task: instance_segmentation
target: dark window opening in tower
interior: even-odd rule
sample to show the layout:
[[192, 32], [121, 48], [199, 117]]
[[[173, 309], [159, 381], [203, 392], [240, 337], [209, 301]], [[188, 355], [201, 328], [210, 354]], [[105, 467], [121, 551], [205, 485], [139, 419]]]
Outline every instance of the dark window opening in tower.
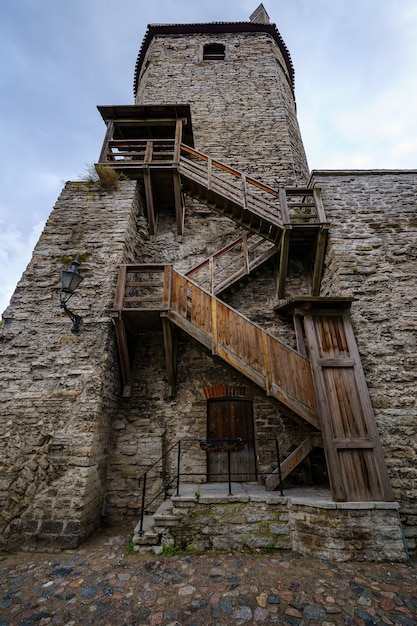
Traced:
[[225, 60], [225, 48], [224, 44], [214, 43], [204, 45], [203, 54], [203, 60]]

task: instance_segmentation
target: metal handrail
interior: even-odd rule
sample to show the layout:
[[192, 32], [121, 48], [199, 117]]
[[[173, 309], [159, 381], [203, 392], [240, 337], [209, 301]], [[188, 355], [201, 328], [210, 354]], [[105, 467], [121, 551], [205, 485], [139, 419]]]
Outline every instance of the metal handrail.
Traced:
[[[138, 488], [141, 489], [141, 499], [140, 518], [138, 534], [141, 535], [145, 532], [143, 528], [145, 512], [163, 493], [167, 493], [172, 486], [176, 483], [176, 495], [179, 495], [180, 480], [181, 476], [207, 476], [207, 472], [181, 472], [181, 452], [184, 444], [193, 443], [197, 443], [203, 449], [208, 451], [210, 448], [214, 451], [221, 449], [222, 451], [227, 452], [228, 478], [228, 495], [232, 495], [231, 453], [237, 449], [242, 448], [249, 443], [255, 443], [261, 441], [274, 441], [279, 482], [280, 495], [283, 496], [283, 484], [281, 470], [281, 464], [278, 438], [236, 439], [201, 439], [187, 438], [178, 440], [167, 449], [164, 454], [146, 469], [141, 475], [138, 480]], [[165, 482], [163, 488], [148, 501], [146, 501], [146, 495], [148, 487], [148, 473], [165, 459], [176, 447], [177, 449], [177, 464], [176, 475], [172, 478]], [[256, 451], [254, 444], [255, 467], [254, 478], [258, 480], [258, 475]], [[238, 475], [240, 472], [233, 472], [233, 475]], [[241, 472], [241, 474], [247, 475], [249, 472]]]

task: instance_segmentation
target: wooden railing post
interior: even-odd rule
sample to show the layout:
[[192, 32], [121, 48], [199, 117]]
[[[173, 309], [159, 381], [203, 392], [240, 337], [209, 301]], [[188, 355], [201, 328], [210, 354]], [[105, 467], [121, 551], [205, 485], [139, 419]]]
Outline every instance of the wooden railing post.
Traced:
[[124, 265], [119, 266], [118, 276], [114, 301], [113, 305], [113, 309], [117, 310], [119, 311], [123, 309], [127, 271], [127, 267], [128, 266]]
[[212, 355], [216, 355], [218, 351], [218, 344], [217, 321], [217, 299], [214, 297], [212, 297], [211, 300], [212, 325]]
[[183, 120], [181, 119], [177, 119], [176, 122], [175, 136], [174, 149], [173, 160], [173, 164], [177, 165], [179, 163], [180, 157], [180, 151], [182, 138], [182, 134]]
[[244, 234], [242, 238], [242, 243], [243, 261], [245, 273], [248, 274], [250, 273], [249, 266], [249, 258], [248, 249], [247, 238], [247, 234]]
[[165, 265], [164, 270], [164, 278], [162, 296], [162, 307], [168, 309], [171, 304], [171, 296], [172, 274], [172, 265]]
[[214, 261], [213, 257], [209, 257], [209, 291], [212, 296], [214, 293], [214, 270], [213, 272], [214, 265]]
[[322, 222], [326, 222], [326, 217], [321, 197], [321, 189], [319, 188], [314, 187], [313, 191], [313, 195], [316, 207], [317, 215], [319, 221]]
[[284, 225], [290, 224], [290, 219], [288, 207], [287, 198], [286, 192], [284, 187], [280, 187], [279, 192], [279, 200], [280, 202], [281, 214]]
[[114, 128], [114, 122], [109, 120], [107, 127], [103, 143], [101, 152], [99, 158], [99, 163], [106, 163], [109, 159], [108, 151], [109, 149], [109, 143], [113, 136]]
[[148, 164], [152, 161], [153, 149], [153, 142], [149, 140], [149, 141], [146, 142], [146, 149], [144, 159], [144, 163]]
[[242, 184], [242, 203], [244, 211], [246, 208], [247, 210], [247, 192], [246, 177], [243, 173], [241, 176]]
[[211, 190], [212, 182], [212, 158], [210, 157], [208, 157], [207, 162], [208, 167], [207, 176], [207, 189], [210, 190]]

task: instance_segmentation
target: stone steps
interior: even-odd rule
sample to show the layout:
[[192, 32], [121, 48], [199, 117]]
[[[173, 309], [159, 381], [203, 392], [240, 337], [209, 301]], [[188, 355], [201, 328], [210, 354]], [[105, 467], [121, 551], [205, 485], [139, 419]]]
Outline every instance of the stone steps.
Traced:
[[161, 536], [166, 528], [171, 528], [176, 526], [181, 519], [181, 515], [175, 514], [173, 512], [173, 504], [171, 499], [168, 499], [161, 503], [161, 504], [153, 515], [145, 515], [143, 521], [143, 531], [141, 535], [140, 530], [140, 521], [136, 526], [134, 530], [133, 543], [138, 546], [156, 546], [161, 544]]

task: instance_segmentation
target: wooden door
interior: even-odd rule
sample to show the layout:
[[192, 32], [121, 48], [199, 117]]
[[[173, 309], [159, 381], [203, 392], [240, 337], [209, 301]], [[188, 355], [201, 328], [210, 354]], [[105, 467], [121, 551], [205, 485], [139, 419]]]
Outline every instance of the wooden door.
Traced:
[[[235, 440], [242, 439], [246, 442], [242, 450], [230, 451], [230, 461], [231, 481], [244, 482], [256, 480], [256, 465], [254, 441], [253, 408], [252, 400], [231, 398], [232, 399], [217, 399], [209, 400], [207, 404], [207, 440]], [[216, 450], [208, 452], [208, 482], [223, 482], [228, 480], [228, 451]]]
[[331, 488], [334, 500], [363, 501], [393, 500], [393, 496], [381, 447], [372, 406], [359, 354], [348, 314], [333, 313], [327, 314], [309, 314], [304, 316], [304, 325], [321, 422], [321, 426]]

